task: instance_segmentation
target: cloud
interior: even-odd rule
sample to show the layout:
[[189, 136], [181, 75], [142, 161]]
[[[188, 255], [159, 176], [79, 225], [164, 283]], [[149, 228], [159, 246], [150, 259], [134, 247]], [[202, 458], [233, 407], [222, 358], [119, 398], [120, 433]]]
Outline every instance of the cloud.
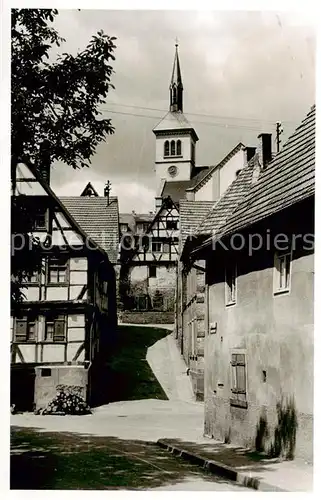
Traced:
[[[125, 213], [130, 212], [135, 208], [135, 212], [146, 213], [154, 209], [155, 202], [154, 199], [155, 195], [154, 190], [147, 187], [138, 182], [129, 180], [126, 182], [117, 182], [111, 183], [111, 196], [117, 196], [118, 198], [120, 211]], [[106, 180], [100, 175], [92, 172], [90, 176], [88, 171], [83, 170], [78, 172], [79, 174], [75, 180], [68, 182], [56, 187], [55, 191], [58, 196], [79, 196], [89, 181], [90, 181], [97, 192], [101, 196], [103, 196]]]
[[[290, 13], [221, 11], [217, 12], [169, 11], [135, 11], [85, 10], [80, 12], [64, 10], [57, 16], [57, 29], [68, 40], [62, 49], [73, 52], [83, 49], [93, 34], [100, 29], [117, 37], [113, 81], [116, 88], [109, 94], [103, 109], [106, 116], [111, 118], [117, 132], [99, 146], [90, 170], [86, 170], [86, 178], [93, 181], [97, 175], [103, 184], [108, 178], [113, 183], [113, 193], [123, 197], [123, 193], [115, 191], [127, 185], [124, 206], [139, 210], [139, 204], [147, 205], [137, 193], [136, 185], [149, 196], [155, 189], [154, 157], [155, 153], [155, 138], [151, 130], [168, 109], [168, 89], [173, 60], [175, 37], [179, 38], [179, 49], [184, 88], [184, 111], [198, 133], [199, 139], [196, 156], [198, 164], [216, 164], [240, 141], [255, 146], [258, 134], [262, 131], [275, 133], [275, 121], [282, 121], [284, 131], [283, 140], [290, 134], [304, 117], [315, 100], [315, 36], [312, 17]], [[70, 179], [83, 179], [82, 172], [57, 164], [52, 176], [53, 189], [72, 184]]]

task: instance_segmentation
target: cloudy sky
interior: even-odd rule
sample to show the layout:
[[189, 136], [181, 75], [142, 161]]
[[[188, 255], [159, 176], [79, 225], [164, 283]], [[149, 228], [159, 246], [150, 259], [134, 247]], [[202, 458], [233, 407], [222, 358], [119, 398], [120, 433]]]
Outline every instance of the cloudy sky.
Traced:
[[111, 119], [117, 132], [98, 148], [90, 169], [75, 171], [62, 164], [56, 164], [52, 174], [52, 186], [58, 195], [79, 194], [89, 179], [101, 195], [106, 181], [111, 180], [113, 194], [119, 197], [120, 211], [148, 211], [154, 208], [155, 184], [154, 166], [155, 140], [152, 129], [169, 108], [169, 83], [173, 62], [175, 38], [179, 39], [179, 51], [184, 89], [184, 112], [200, 136], [196, 152], [197, 165], [212, 165], [218, 162], [240, 141], [248, 145], [256, 145], [257, 136], [261, 131], [275, 133], [275, 122], [281, 121], [284, 129], [283, 140], [287, 138], [304, 117], [315, 100], [315, 35], [311, 17], [290, 13], [255, 12], [163, 11], [60, 10], [55, 23], [60, 34], [67, 40], [61, 50], [74, 52], [84, 48], [94, 33], [102, 29], [109, 35], [117, 37], [113, 81], [116, 89], [110, 92], [103, 108], [104, 114]]

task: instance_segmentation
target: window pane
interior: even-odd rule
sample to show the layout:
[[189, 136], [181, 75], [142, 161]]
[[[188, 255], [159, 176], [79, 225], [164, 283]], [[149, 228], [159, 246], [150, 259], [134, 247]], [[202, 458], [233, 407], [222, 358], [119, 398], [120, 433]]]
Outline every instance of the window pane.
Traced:
[[236, 366], [232, 366], [232, 390], [236, 390], [237, 388], [236, 370]]
[[245, 364], [245, 355], [243, 354], [236, 354], [236, 359], [237, 363], [244, 364]]
[[35, 323], [29, 323], [28, 326], [28, 340], [34, 340], [35, 338]]
[[59, 283], [64, 283], [66, 280], [66, 275], [65, 271], [61, 271], [60, 269], [59, 274], [59, 275], [58, 279]]
[[241, 366], [239, 365], [237, 366], [236, 367], [237, 386], [238, 391], [239, 390], [245, 391], [246, 390], [245, 377], [245, 366]]
[[53, 338], [54, 328], [54, 324], [52, 323], [46, 323], [46, 334], [45, 336], [46, 340], [52, 340]]
[[285, 270], [284, 263], [284, 257], [280, 257], [279, 260], [279, 274], [280, 272], [279, 281], [279, 286], [280, 288], [284, 288], [285, 284], [284, 277]]
[[56, 270], [51, 270], [49, 274], [49, 281], [52, 283], [57, 283], [58, 281], [58, 271]]
[[290, 266], [291, 256], [289, 255], [288, 254], [285, 258], [285, 287], [287, 288], [289, 287], [290, 273]]

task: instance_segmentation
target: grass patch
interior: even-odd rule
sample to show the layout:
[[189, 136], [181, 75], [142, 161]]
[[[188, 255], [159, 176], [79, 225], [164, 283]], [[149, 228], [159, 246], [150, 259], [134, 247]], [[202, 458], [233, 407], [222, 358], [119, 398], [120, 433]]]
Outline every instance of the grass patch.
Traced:
[[[146, 360], [147, 349], [158, 341], [166, 336], [170, 333], [168, 330], [161, 328], [133, 326], [119, 326], [118, 329], [115, 343], [109, 355], [104, 367], [104, 376], [99, 375], [103, 388], [100, 392], [106, 396], [106, 402], [136, 400], [149, 398], [167, 400], [168, 398], [154, 375]], [[98, 404], [105, 402], [100, 400]]]

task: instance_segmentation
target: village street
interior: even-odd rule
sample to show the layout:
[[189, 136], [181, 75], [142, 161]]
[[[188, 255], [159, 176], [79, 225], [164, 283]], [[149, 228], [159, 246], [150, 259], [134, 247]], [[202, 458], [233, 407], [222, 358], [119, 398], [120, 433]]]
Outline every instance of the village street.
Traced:
[[200, 467], [173, 455], [157, 446], [156, 441], [161, 438], [177, 438], [202, 442], [209, 441], [202, 437], [203, 427], [203, 408], [202, 404], [177, 401], [143, 400], [112, 403], [96, 409], [91, 416], [43, 416], [29, 413], [11, 416], [12, 433], [11, 448], [11, 489], [111, 489], [115, 488], [177, 490], [251, 491], [210, 473]]
[[[11, 416], [11, 487], [22, 489], [102, 489], [125, 488], [134, 489], [205, 490], [226, 491], [233, 490], [240, 491], [245, 489], [184, 460], [159, 447], [156, 443], [158, 439], [167, 438], [204, 443], [212, 441], [203, 437], [203, 427], [204, 409], [203, 404], [194, 401], [186, 369], [169, 329], [154, 329], [150, 327], [123, 326], [119, 330], [127, 339], [118, 355], [118, 360], [129, 359], [127, 349], [131, 350], [132, 364], [122, 368], [133, 378], [139, 374], [128, 396], [134, 400], [118, 401], [94, 408], [92, 415], [80, 416], [46, 416], [24, 413]], [[152, 338], [153, 333], [158, 340], [147, 349], [140, 347], [147, 344], [146, 337]], [[139, 399], [142, 394], [147, 395], [147, 390], [154, 398]], [[133, 332], [135, 341], [136, 352], [131, 342]]]

